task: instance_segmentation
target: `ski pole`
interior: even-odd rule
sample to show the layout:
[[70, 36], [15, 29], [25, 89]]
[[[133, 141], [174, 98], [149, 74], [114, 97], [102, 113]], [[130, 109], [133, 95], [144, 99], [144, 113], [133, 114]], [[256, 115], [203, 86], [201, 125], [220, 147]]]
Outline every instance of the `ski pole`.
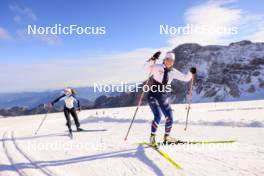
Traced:
[[187, 130], [188, 122], [189, 112], [191, 108], [192, 95], [192, 91], [194, 79], [194, 75], [193, 74], [190, 84], [189, 92], [188, 101], [187, 115], [186, 118], [185, 126], [184, 130], [186, 131]]
[[[40, 124], [34, 134], [37, 135], [38, 132], [46, 119], [49, 112], [49, 108], [46, 114], [45, 114]], [[47, 104], [44, 104], [44, 109], [46, 105]]]
[[[134, 123], [135, 118], [138, 110], [142, 102], [144, 95], [145, 92], [142, 90], [142, 92], [140, 96], [139, 101], [137, 105], [137, 107], [135, 111], [129, 127], [125, 137], [124, 140], [128, 140], [127, 139], [128, 136], [133, 123]], [[148, 85], [148, 84], [150, 80], [150, 75], [147, 81], [144, 85]]]
[[[124, 140], [127, 140], [127, 138], [129, 134], [130, 131], [135, 119], [136, 115], [141, 104], [144, 96], [145, 91], [144, 93], [143, 89], [142, 87], [142, 92], [139, 99], [137, 106], [132, 119], [127, 132], [125, 137]], [[160, 54], [162, 53], [160, 52], [156, 52], [153, 56], [153, 57], [148, 60], [149, 62], [152, 58], [156, 58], [154, 60], [154, 65], [156, 61], [156, 59], [158, 59]], [[144, 85], [143, 87], [146, 85], [148, 85], [150, 80], [152, 69], [149, 74], [148, 79]]]

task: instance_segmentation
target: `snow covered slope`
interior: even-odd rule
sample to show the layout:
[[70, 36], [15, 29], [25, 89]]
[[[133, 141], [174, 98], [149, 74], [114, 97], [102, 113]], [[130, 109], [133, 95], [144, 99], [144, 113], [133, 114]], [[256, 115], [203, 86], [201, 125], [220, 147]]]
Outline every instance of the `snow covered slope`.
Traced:
[[[231, 144], [206, 144], [184, 145], [161, 147], [175, 161], [182, 165], [183, 170], [178, 170], [154, 150], [146, 146], [137, 145], [137, 142], [148, 141], [150, 124], [152, 117], [149, 107], [141, 107], [138, 114], [134, 125], [127, 141], [123, 140], [135, 107], [90, 110], [79, 113], [79, 117], [86, 132], [74, 133], [74, 140], [70, 139], [67, 135], [64, 117], [62, 113], [49, 114], [38, 134], [35, 137], [34, 133], [44, 115], [26, 116], [0, 119], [1, 144], [0, 149], [0, 176], [27, 175], [33, 176], [46, 175], [96, 175], [100, 176], [107, 175], [119, 176], [142, 175], [167, 175], [172, 176], [176, 175], [195, 176], [228, 175], [232, 176], [243, 175], [264, 175], [264, 100], [252, 101], [220, 103], [193, 104], [190, 114], [190, 125], [187, 131], [183, 131], [186, 112], [186, 105], [173, 105], [175, 121], [177, 122], [173, 128], [172, 135], [181, 139], [190, 140], [221, 140], [234, 139], [238, 142]], [[162, 140], [164, 127], [162, 122], [158, 132], [158, 139]]]

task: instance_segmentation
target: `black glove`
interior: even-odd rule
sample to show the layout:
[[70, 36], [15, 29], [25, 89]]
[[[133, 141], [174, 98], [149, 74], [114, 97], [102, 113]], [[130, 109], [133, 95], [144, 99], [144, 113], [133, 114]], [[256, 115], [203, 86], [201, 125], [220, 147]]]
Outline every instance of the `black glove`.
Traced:
[[49, 103], [46, 105], [44, 105], [44, 109], [48, 108], [49, 109], [53, 107], [55, 105], [53, 103]]
[[196, 74], [197, 71], [195, 67], [192, 67], [190, 70], [190, 71], [192, 74]]
[[149, 60], [150, 61], [151, 60], [155, 60], [159, 59], [159, 57], [161, 53], [160, 51], [156, 52]]

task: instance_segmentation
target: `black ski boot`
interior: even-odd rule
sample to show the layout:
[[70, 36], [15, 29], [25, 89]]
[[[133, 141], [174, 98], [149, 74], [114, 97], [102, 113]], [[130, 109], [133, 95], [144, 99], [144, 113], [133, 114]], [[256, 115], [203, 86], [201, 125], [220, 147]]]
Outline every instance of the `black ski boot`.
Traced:
[[151, 134], [150, 137], [150, 144], [152, 145], [156, 145], [155, 134]]
[[82, 128], [78, 127], [77, 130], [77, 132], [84, 131]]
[[71, 128], [67, 129], [69, 130], [69, 136], [72, 140], [73, 137], [72, 130]]
[[66, 125], [68, 129], [69, 136], [72, 140], [73, 138], [73, 136], [71, 127], [68, 122], [67, 124], [66, 122]]
[[164, 137], [164, 142], [163, 143], [167, 145], [172, 144], [183, 144], [184, 142], [175, 138], [169, 136], [169, 134], [165, 134]]

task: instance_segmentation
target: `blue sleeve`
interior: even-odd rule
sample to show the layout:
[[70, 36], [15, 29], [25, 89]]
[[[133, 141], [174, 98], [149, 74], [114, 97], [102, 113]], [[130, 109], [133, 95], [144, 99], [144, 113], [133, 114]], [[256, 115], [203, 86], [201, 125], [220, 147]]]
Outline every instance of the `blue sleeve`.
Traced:
[[66, 96], [64, 93], [63, 95], [62, 95], [51, 102], [52, 106], [53, 105], [56, 103], [62, 98]]

